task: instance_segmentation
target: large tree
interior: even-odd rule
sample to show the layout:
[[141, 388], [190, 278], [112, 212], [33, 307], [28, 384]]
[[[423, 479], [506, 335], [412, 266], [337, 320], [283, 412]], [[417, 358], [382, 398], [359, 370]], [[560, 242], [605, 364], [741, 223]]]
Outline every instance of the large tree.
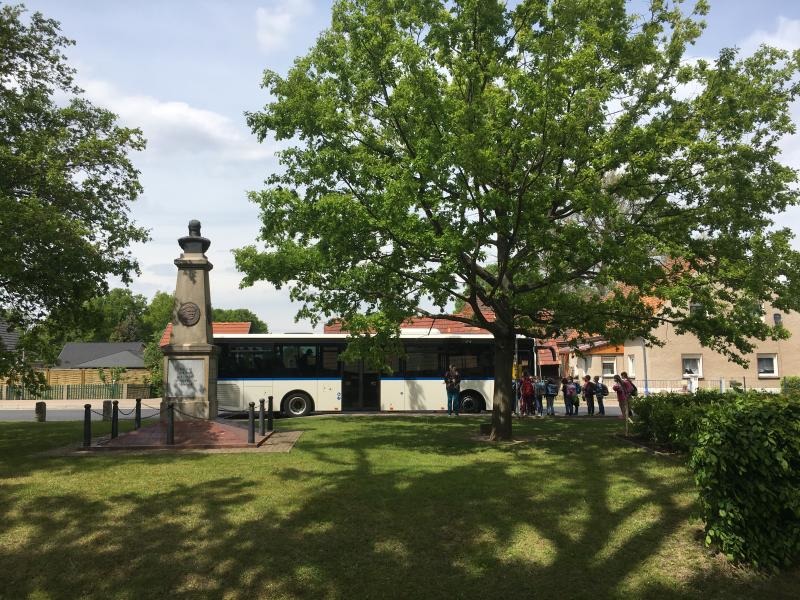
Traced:
[[[723, 49], [714, 60], [690, 60], [685, 51], [702, 33], [706, 2], [688, 8], [679, 1], [652, 0], [643, 15], [633, 14], [625, 0], [524, 0], [514, 4], [492, 0], [340, 0], [334, 4], [331, 26], [285, 76], [268, 71], [263, 80], [271, 99], [263, 110], [247, 116], [258, 139], [289, 140], [280, 156], [284, 169], [268, 177], [267, 188], [250, 196], [262, 209], [261, 248], [249, 245], [235, 254], [246, 284], [265, 279], [278, 286], [290, 284], [292, 298], [304, 304], [299, 314], [312, 318], [339, 316], [354, 334], [379, 333], [374, 339], [388, 339], [408, 315], [431, 315], [481, 326], [496, 339], [493, 437], [511, 437], [510, 398], [514, 335], [551, 337], [569, 330], [619, 340], [629, 335], [650, 338], [652, 327], [665, 320], [698, 335], [701, 342], [738, 360], [752, 348], [751, 339], [785, 334], [765, 323], [756, 307], [765, 301], [785, 310], [800, 308], [799, 254], [790, 248], [791, 233], [774, 227], [772, 215], [797, 202], [796, 172], [780, 162], [779, 139], [794, 132], [788, 108], [797, 95], [800, 54], [763, 47], [745, 58], [735, 49]], [[454, 299], [471, 305], [473, 315], [448, 314]], [[495, 320], [484, 318], [483, 307], [492, 310]]]
[[39, 355], [51, 359], [54, 349], [37, 343], [46, 337], [35, 326], [45, 320], [68, 327], [80, 326], [81, 308], [87, 300], [108, 292], [107, 277], [115, 276], [128, 283], [138, 267], [128, 248], [131, 243], [147, 240], [146, 231], [134, 225], [129, 216], [129, 204], [141, 191], [137, 172], [129, 158], [129, 152], [145, 148], [140, 130], [119, 127], [115, 115], [88, 102], [74, 82], [74, 69], [68, 65], [63, 50], [74, 42], [60, 35], [58, 23], [35, 12], [27, 18], [22, 6], [4, 5], [0, 7], [0, 316], [22, 333], [25, 352], [0, 348], [0, 377], [8, 376], [34, 384], [36, 379], [23, 358]]

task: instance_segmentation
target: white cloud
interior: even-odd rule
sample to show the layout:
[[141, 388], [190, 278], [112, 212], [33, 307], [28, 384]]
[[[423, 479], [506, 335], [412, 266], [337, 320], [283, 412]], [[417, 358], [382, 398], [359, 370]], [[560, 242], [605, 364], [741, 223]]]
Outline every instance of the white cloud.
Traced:
[[311, 13], [312, 7], [309, 0], [275, 0], [267, 7], [259, 7], [256, 11], [257, 39], [261, 49], [267, 51], [282, 49], [290, 39], [290, 35], [297, 26], [301, 19]]
[[778, 17], [777, 28], [773, 31], [757, 30], [745, 39], [741, 46], [745, 55], [749, 54], [756, 49], [759, 45], [764, 44], [781, 48], [788, 50], [795, 50], [800, 48], [800, 19], [791, 19], [784, 17]]
[[148, 155], [212, 153], [222, 160], [248, 161], [265, 159], [274, 155], [275, 149], [268, 144], [259, 144], [243, 125], [238, 125], [228, 117], [212, 111], [193, 107], [182, 101], [163, 101], [147, 95], [126, 95], [107, 82], [94, 80], [80, 82], [88, 98], [95, 103], [118, 114], [125, 125], [142, 129], [148, 142]]

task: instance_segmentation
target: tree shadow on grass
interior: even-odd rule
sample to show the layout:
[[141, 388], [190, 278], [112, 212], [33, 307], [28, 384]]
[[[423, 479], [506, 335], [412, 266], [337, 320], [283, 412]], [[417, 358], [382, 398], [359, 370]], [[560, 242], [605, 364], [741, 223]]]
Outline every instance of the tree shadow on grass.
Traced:
[[[256, 473], [220, 476], [220, 469], [189, 485], [180, 481], [141, 493], [128, 491], [100, 499], [77, 493], [20, 499], [19, 488], [6, 490], [2, 502], [22, 504], [6, 514], [6, 532], [17, 532], [0, 547], [0, 563], [11, 566], [3, 575], [3, 593], [11, 599], [37, 595], [53, 598], [289, 598], [495, 598], [713, 597], [721, 576], [692, 575], [681, 585], [648, 574], [648, 565], [672, 543], [691, 511], [691, 481], [680, 468], [632, 449], [607, 446], [598, 433], [564, 426], [536, 425], [529, 428], [543, 440], [537, 448], [507, 450], [467, 443], [463, 430], [455, 443], [448, 444], [450, 426], [430, 432], [405, 431], [414, 425], [374, 421], [356, 440], [347, 422], [299, 444], [296, 459], [265, 462], [263, 456], [243, 455], [231, 463], [231, 472], [252, 468]], [[407, 465], [385, 464], [398, 447], [407, 453]], [[734, 581], [726, 588], [730, 597], [750, 591]], [[461, 448], [463, 461], [452, 460]]]

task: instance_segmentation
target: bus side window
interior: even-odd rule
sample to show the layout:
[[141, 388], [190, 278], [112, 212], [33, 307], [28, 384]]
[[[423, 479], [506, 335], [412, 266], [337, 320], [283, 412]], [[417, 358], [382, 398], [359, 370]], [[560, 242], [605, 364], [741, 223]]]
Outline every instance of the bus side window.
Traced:
[[304, 345], [299, 347], [299, 351], [297, 361], [297, 365], [301, 376], [312, 377], [316, 375], [317, 367], [317, 346]]
[[337, 377], [340, 375], [339, 366], [339, 348], [336, 346], [321, 346], [321, 363], [319, 371], [320, 376], [327, 377]]

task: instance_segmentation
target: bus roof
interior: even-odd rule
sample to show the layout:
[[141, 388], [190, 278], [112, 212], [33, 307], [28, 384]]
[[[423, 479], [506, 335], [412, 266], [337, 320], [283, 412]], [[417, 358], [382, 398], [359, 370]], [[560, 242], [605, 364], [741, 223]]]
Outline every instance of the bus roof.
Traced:
[[[213, 339], [260, 340], [332, 340], [346, 340], [350, 337], [348, 334], [300, 333], [268, 333], [266, 334], [215, 334]], [[428, 334], [426, 329], [424, 333], [414, 332], [401, 332], [401, 339], [433, 339], [437, 340], [450, 339], [460, 339], [493, 340], [492, 334], [478, 334], [474, 333], [464, 334], [443, 334], [438, 332], [432, 332]]]

